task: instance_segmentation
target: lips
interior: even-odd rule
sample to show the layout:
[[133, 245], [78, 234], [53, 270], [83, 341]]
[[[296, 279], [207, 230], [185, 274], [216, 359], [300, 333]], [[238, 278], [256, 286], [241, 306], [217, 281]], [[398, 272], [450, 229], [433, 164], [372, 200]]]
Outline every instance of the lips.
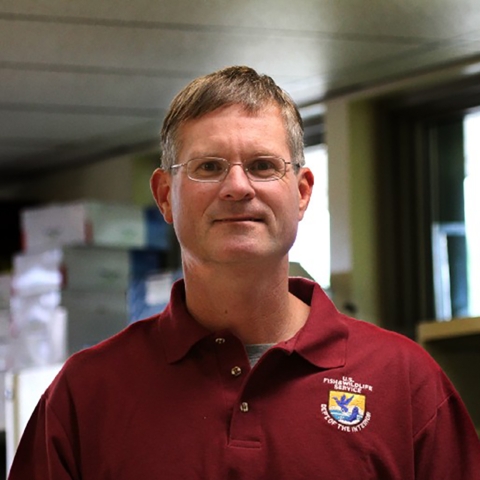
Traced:
[[229, 217], [225, 218], [215, 219], [214, 222], [225, 223], [227, 223], [232, 222], [230, 223], [239, 222], [262, 222], [263, 220], [259, 218], [253, 217]]
[[239, 204], [238, 208], [221, 208], [213, 210], [207, 215], [212, 223], [238, 223], [247, 222], [265, 223], [268, 217], [267, 213], [261, 209], [250, 208], [250, 209], [241, 208]]

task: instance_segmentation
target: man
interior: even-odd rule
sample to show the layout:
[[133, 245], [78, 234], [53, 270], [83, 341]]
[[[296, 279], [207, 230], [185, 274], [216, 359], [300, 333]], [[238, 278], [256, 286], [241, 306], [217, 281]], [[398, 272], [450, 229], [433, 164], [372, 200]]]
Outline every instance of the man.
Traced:
[[477, 436], [458, 394], [433, 360], [417, 345], [401, 336], [340, 314], [315, 282], [288, 278], [288, 253], [311, 196], [313, 175], [304, 165], [301, 121], [294, 103], [272, 80], [246, 67], [231, 67], [193, 81], [174, 100], [162, 128], [162, 168], [155, 171], [151, 181], [154, 198], [167, 221], [173, 223], [181, 247], [184, 279], [174, 285], [169, 306], [160, 315], [136, 323], [108, 341], [72, 356], [41, 400], [23, 436], [11, 472], [10, 480], [245, 479], [371, 479], [472, 480], [480, 478], [480, 449]]

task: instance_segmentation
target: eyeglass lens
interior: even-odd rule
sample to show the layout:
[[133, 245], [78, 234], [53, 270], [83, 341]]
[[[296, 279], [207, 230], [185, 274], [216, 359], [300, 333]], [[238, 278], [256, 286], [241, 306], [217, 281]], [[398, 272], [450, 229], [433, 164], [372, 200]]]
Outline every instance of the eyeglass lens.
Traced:
[[[186, 165], [188, 175], [192, 180], [207, 181], [220, 181], [225, 178], [231, 166], [235, 165], [222, 158], [200, 158], [189, 160]], [[241, 164], [248, 177], [254, 181], [267, 181], [279, 179], [285, 175], [286, 165], [283, 159], [276, 157], [263, 156], [252, 159]]]

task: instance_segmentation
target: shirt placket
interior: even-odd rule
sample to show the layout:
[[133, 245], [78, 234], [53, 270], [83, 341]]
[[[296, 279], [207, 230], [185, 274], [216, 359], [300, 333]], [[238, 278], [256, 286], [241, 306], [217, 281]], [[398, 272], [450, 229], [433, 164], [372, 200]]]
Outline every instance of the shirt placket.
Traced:
[[250, 448], [261, 448], [260, 407], [249, 393], [251, 389], [251, 368], [243, 345], [237, 338], [231, 335], [222, 335], [215, 338], [216, 351], [225, 400], [230, 413], [227, 437], [229, 447]]

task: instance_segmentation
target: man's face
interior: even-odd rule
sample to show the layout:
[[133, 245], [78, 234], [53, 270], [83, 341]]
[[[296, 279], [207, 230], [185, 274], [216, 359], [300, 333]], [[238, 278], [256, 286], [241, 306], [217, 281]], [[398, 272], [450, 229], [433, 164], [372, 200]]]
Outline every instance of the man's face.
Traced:
[[[224, 180], [219, 183], [200, 183], [188, 179], [185, 166], [173, 174], [157, 170], [152, 177], [152, 191], [166, 220], [173, 223], [182, 251], [184, 263], [198, 262], [205, 263], [244, 263], [286, 259], [287, 253], [294, 241], [298, 225], [308, 204], [314, 177], [308, 169], [303, 169], [296, 176], [291, 165], [287, 165], [287, 173], [282, 179], [268, 182], [252, 182], [240, 166], [232, 166]], [[189, 120], [180, 128], [180, 146], [177, 159], [178, 164], [200, 157], [221, 157], [232, 163], [240, 163], [261, 155], [277, 156], [291, 162], [284, 121], [278, 108], [271, 107], [254, 115], [247, 113], [241, 106], [235, 105], [218, 109], [197, 119]]]

